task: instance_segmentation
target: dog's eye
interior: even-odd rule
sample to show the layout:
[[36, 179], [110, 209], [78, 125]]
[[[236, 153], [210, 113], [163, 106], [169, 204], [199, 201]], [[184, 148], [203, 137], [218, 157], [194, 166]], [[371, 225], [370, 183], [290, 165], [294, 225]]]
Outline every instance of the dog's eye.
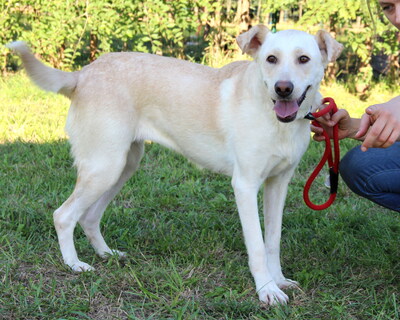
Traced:
[[268, 56], [266, 60], [270, 63], [273, 64], [277, 63], [277, 58], [275, 56], [271, 55], [269, 56]]
[[298, 60], [300, 64], [304, 64], [308, 62], [310, 59], [309, 57], [302, 55], [304, 56], [300, 56]]

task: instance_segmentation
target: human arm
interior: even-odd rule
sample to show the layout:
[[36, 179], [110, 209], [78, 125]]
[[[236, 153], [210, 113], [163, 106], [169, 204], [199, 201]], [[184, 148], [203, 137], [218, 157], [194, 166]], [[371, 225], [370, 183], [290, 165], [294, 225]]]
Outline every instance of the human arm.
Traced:
[[[317, 120], [328, 133], [332, 138], [332, 127], [338, 123], [339, 139], [347, 138], [351, 138], [363, 141], [361, 148], [364, 152], [369, 148], [384, 148], [388, 147], [398, 140], [400, 135], [400, 95], [387, 102], [382, 104], [373, 105], [367, 108], [365, 113], [361, 119], [351, 118], [345, 109], [341, 109], [336, 113], [331, 116], [330, 115], [318, 118]], [[312, 125], [312, 131], [315, 132], [314, 140], [319, 141], [323, 141], [322, 129]]]
[[[333, 138], [333, 129], [334, 125], [338, 124], [339, 139], [350, 138], [357, 139], [356, 135], [359, 130], [361, 119], [351, 118], [347, 110], [343, 109], [339, 109], [335, 114], [331, 115], [327, 115], [316, 119], [317, 121], [322, 127], [311, 125], [311, 129], [314, 133], [313, 139], [319, 142], [325, 140], [323, 133], [324, 129], [327, 132], [330, 138]], [[360, 137], [359, 140], [363, 140]]]

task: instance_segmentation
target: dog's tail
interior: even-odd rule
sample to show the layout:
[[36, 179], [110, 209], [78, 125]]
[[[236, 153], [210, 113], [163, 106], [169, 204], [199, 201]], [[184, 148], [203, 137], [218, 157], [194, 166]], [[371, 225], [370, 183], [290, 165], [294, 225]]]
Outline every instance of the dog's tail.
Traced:
[[37, 59], [26, 44], [24, 41], [16, 41], [6, 45], [8, 48], [16, 52], [21, 58], [28, 75], [36, 85], [45, 90], [62, 94], [69, 98], [70, 98], [77, 84], [78, 78], [77, 72], [66, 72], [44, 65], [41, 61]]

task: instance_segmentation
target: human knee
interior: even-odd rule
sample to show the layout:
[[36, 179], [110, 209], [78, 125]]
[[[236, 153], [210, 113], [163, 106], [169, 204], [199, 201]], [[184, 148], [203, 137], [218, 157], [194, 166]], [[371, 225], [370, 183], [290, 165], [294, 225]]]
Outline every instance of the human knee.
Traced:
[[356, 158], [353, 154], [355, 153], [355, 149], [352, 149], [348, 152], [347, 152], [340, 162], [340, 173], [343, 179], [345, 179], [354, 175], [353, 173], [356, 168], [357, 168], [355, 158]]
[[365, 181], [367, 181], [370, 173], [370, 168], [367, 160], [369, 160], [365, 158], [365, 153], [361, 151], [360, 146], [352, 149], [341, 159], [340, 166], [340, 175], [344, 181], [352, 191], [358, 194], [362, 195], [366, 193], [365, 186]]

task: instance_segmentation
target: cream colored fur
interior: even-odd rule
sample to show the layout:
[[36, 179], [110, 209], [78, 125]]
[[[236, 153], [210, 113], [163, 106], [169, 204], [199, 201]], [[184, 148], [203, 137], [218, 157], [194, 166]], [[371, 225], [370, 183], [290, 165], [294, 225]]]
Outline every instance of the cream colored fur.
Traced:
[[[143, 153], [144, 140], [152, 140], [175, 150], [199, 165], [232, 177], [232, 183], [249, 258], [249, 264], [260, 300], [269, 304], [286, 303], [289, 297], [281, 290], [296, 283], [283, 277], [280, 262], [280, 244], [282, 215], [288, 184], [309, 142], [309, 121], [302, 119], [308, 111], [316, 109], [320, 104], [319, 85], [328, 62], [335, 60], [342, 48], [328, 33], [321, 31], [315, 36], [300, 31], [290, 30], [272, 34], [266, 27], [259, 25], [238, 37], [237, 41], [243, 52], [253, 56], [254, 61], [238, 61], [218, 69], [171, 58], [143, 53], [109, 53], [77, 72], [69, 73], [47, 67], [37, 60], [23, 42], [10, 43], [9, 47], [19, 53], [29, 75], [36, 84], [46, 90], [62, 93], [72, 100], [66, 127], [69, 136], [78, 176], [75, 188], [71, 195], [54, 214], [54, 221], [64, 262], [76, 271], [92, 270], [91, 266], [79, 260], [74, 246], [73, 233], [76, 223], [80, 224], [97, 253], [101, 256], [124, 253], [109, 248], [101, 235], [99, 226], [101, 217], [108, 204], [137, 169]], [[298, 100], [306, 93], [295, 118], [287, 123], [279, 122], [273, 109], [275, 100]], [[264, 184], [264, 205], [265, 237], [263, 238], [257, 203], [257, 193]], [[294, 88], [289, 97], [281, 98], [275, 86], [280, 83], [290, 83]], [[309, 62], [299, 63], [300, 56], [308, 56]], [[267, 62], [270, 56], [277, 58], [276, 63]]]

